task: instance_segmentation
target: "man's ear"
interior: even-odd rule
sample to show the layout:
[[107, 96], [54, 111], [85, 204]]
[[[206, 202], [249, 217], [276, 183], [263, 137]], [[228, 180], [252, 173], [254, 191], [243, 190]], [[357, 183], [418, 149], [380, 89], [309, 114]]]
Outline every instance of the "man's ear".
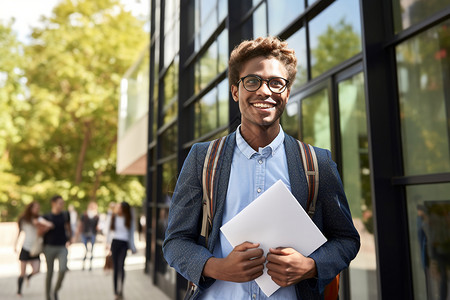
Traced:
[[232, 97], [235, 102], [238, 102], [239, 96], [238, 86], [234, 85], [231, 85], [231, 91]]

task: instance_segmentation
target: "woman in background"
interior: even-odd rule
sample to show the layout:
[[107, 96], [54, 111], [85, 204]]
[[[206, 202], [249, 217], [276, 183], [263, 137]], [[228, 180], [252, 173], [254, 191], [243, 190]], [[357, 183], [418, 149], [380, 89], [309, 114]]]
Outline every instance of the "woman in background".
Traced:
[[[18, 289], [17, 293], [20, 297], [22, 294], [22, 287], [24, 279], [30, 280], [31, 277], [39, 272], [40, 268], [40, 259], [39, 254], [32, 255], [30, 252], [31, 248], [38, 238], [38, 236], [42, 236], [48, 230], [53, 227], [53, 224], [40, 216], [40, 205], [36, 200], [27, 205], [25, 209], [18, 220], [19, 231], [14, 248], [17, 253], [17, 245], [21, 232], [24, 232], [25, 236], [21, 251], [19, 255], [20, 267], [20, 275], [18, 279]], [[32, 268], [32, 272], [26, 276], [26, 268], [27, 264], [30, 264]]]
[[125, 275], [124, 268], [124, 264], [128, 248], [133, 252], [131, 253], [136, 253], [136, 249], [134, 243], [134, 223], [130, 206], [127, 202], [121, 202], [115, 206], [114, 213], [112, 214], [110, 226], [110, 231], [108, 235], [108, 241], [111, 240], [110, 250], [112, 254], [113, 266], [113, 278], [115, 299], [123, 299], [123, 287]]

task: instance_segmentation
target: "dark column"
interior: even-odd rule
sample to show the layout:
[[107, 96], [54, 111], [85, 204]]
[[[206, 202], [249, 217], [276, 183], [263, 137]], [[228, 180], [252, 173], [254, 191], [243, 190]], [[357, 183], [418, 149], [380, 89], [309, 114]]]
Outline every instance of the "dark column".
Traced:
[[369, 154], [371, 167], [372, 193], [374, 208], [375, 236], [377, 251], [379, 294], [379, 299], [413, 299], [413, 292], [411, 275], [410, 252], [407, 220], [406, 201], [403, 186], [392, 186], [392, 177], [403, 175], [400, 128], [395, 57], [395, 49], [391, 41], [394, 36], [393, 32], [392, 7], [391, 1], [372, 1], [360, 0], [362, 23], [363, 46], [366, 98], [368, 117]]

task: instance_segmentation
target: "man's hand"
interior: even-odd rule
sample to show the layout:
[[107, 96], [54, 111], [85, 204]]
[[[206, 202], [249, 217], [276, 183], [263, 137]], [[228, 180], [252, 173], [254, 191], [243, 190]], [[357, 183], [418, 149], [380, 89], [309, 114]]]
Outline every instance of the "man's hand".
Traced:
[[280, 286], [283, 287], [289, 286], [297, 283], [305, 279], [311, 278], [317, 275], [316, 265], [314, 260], [304, 256], [292, 248], [281, 248], [271, 249], [267, 257], [267, 262], [266, 266], [268, 270], [268, 275], [270, 275], [273, 281]]
[[244, 242], [234, 248], [232, 252], [225, 258], [219, 258], [211, 257], [206, 263], [203, 272], [204, 276], [225, 281], [236, 282], [247, 282], [255, 279], [262, 275], [263, 273], [265, 259], [263, 250], [259, 248], [259, 244]]

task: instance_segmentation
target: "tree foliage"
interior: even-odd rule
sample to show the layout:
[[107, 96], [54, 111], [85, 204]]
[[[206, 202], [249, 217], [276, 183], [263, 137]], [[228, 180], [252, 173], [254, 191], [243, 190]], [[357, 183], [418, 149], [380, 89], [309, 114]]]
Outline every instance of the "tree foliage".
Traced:
[[17, 115], [9, 114], [19, 120], [14, 123], [19, 137], [9, 141], [9, 155], [9, 159], [14, 169], [10, 172], [18, 179], [17, 184], [22, 188], [17, 195], [9, 195], [9, 199], [15, 199], [20, 204], [24, 204], [32, 199], [40, 200], [47, 209], [47, 200], [52, 194], [59, 193], [77, 207], [84, 208], [89, 201], [97, 201], [101, 207], [105, 207], [111, 201], [128, 201], [135, 205], [141, 205], [144, 189], [138, 177], [117, 175], [115, 171], [119, 90], [121, 77], [132, 64], [148, 42], [148, 34], [144, 30], [144, 23], [125, 10], [118, 0], [64, 0], [55, 7], [51, 16], [41, 19], [42, 26], [33, 29], [31, 42], [26, 47], [21, 58], [26, 60], [22, 69], [27, 82], [27, 96], [25, 101], [19, 101], [21, 108], [17, 110], [17, 103], [10, 103]]

